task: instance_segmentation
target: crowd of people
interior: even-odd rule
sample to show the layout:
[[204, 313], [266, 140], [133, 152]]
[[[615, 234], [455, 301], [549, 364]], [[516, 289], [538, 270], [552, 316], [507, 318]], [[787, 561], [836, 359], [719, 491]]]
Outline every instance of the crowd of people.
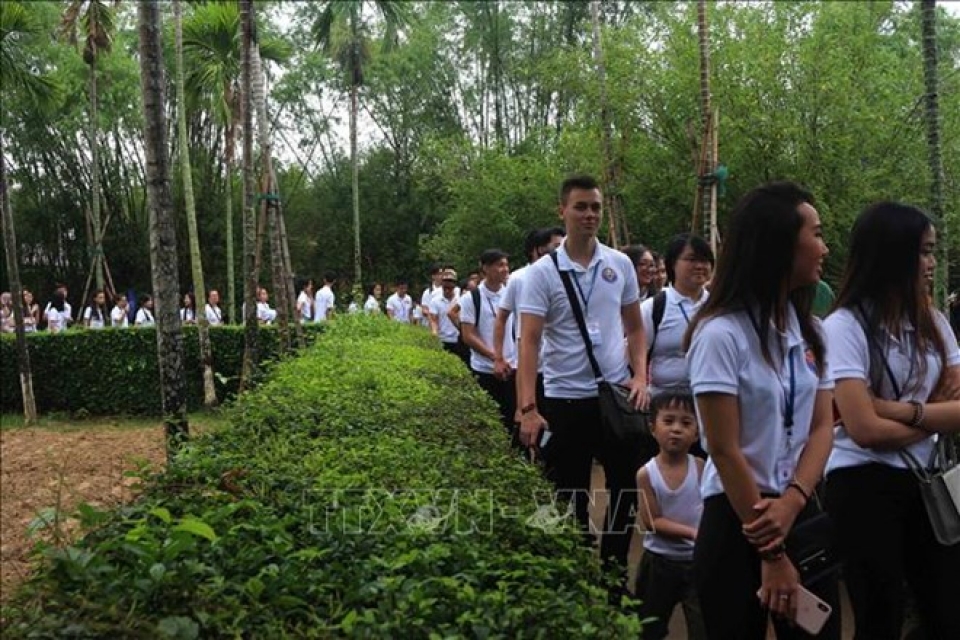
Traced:
[[[525, 267], [510, 271], [510, 256], [494, 247], [480, 254], [478, 270], [461, 279], [450, 266], [436, 265], [418, 301], [409, 295], [409, 282], [399, 279], [386, 301], [382, 284], [368, 286], [365, 301], [351, 300], [346, 312], [376, 314], [429, 329], [446, 350], [459, 356], [498, 406], [502, 424], [517, 451], [540, 465], [592, 545], [598, 536], [601, 559], [624, 576], [637, 513], [647, 529], [635, 586], [647, 638], [664, 638], [673, 608], [682, 603], [690, 638], [764, 638], [771, 618], [779, 638], [840, 638], [839, 572], [803, 573], [791, 553], [793, 534], [827, 518], [852, 608], [857, 638], [899, 640], [910, 592], [924, 638], [960, 638], [960, 619], [952, 608], [960, 582], [960, 544], [944, 544], [935, 536], [910, 459], [928, 461], [939, 439], [960, 432], [960, 348], [949, 319], [933, 307], [930, 294], [935, 266], [936, 228], [924, 211], [891, 201], [866, 207], [851, 229], [848, 258], [836, 297], [821, 279], [827, 250], [813, 196], [793, 182], [768, 183], [745, 194], [732, 212], [719, 256], [697, 235], [676, 235], [661, 254], [639, 244], [617, 251], [598, 242], [603, 198], [594, 178], [574, 175], [561, 186], [558, 211], [562, 226], [534, 229], [524, 238]], [[651, 440], [626, 443], [605, 432], [597, 386], [602, 380], [623, 386], [632, 405], [649, 414]], [[326, 273], [318, 291], [311, 280], [302, 281], [295, 309], [300, 322], [328, 321], [336, 311], [335, 273]], [[42, 314], [30, 291], [23, 294], [32, 327], [60, 331], [73, 322], [65, 288], [60, 288]], [[77, 319], [86, 327], [126, 326], [131, 318], [124, 295], [108, 311], [104, 292], [96, 292]], [[603, 466], [608, 498], [604, 526], [595, 532], [589, 518], [593, 461]], [[203, 311], [210, 324], [222, 324], [218, 292], [213, 290]], [[263, 323], [275, 320], [266, 289], [259, 289], [257, 313]], [[151, 302], [142, 298], [133, 325], [152, 325]], [[187, 293], [180, 314], [185, 323], [197, 320], [196, 301]]]

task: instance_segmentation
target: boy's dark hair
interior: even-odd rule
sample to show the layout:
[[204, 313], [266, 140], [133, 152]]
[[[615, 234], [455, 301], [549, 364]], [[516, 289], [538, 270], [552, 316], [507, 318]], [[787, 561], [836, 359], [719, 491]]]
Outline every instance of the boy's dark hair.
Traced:
[[688, 245], [691, 248], [695, 258], [711, 263], [711, 267], [715, 266], [715, 257], [709, 244], [702, 238], [696, 235], [688, 233], [682, 233], [671, 239], [665, 252], [664, 259], [668, 282], [675, 283], [675, 265]]
[[575, 189], [587, 190], [600, 189], [599, 184], [596, 179], [591, 176], [585, 175], [575, 175], [567, 178], [562, 184], [560, 192], [560, 200], [561, 204], [566, 204], [569, 193]]
[[336, 281], [336, 273], [333, 271], [326, 271], [323, 275], [324, 282], [332, 284]]
[[439, 262], [435, 262], [430, 265], [429, 272], [429, 276], [433, 276], [439, 273], [444, 269], [443, 265]]
[[670, 409], [679, 409], [687, 411], [695, 414], [694, 401], [692, 394], [687, 390], [678, 390], [676, 391], [668, 391], [657, 395], [652, 398], [650, 405], [651, 423], [655, 423], [658, 414], [661, 410]]

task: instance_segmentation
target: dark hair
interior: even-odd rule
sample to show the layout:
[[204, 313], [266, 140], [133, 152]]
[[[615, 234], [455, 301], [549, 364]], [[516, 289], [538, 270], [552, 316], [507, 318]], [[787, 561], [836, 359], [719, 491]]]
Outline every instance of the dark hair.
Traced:
[[651, 423], [655, 423], [658, 413], [663, 410], [670, 409], [680, 409], [691, 413], [695, 413], [693, 394], [688, 390], [674, 390], [657, 394], [652, 398], [650, 403]]
[[[763, 358], [773, 367], [768, 341], [771, 321], [780, 303], [784, 286], [792, 274], [796, 243], [804, 220], [798, 209], [803, 204], [813, 204], [812, 194], [793, 182], [772, 182], [753, 189], [739, 201], [731, 215], [708, 300], [690, 323], [684, 339], [685, 348], [689, 347], [691, 338], [700, 322], [711, 317], [742, 310], [759, 311], [759, 318], [755, 318]], [[788, 291], [788, 299], [795, 308], [802, 336], [814, 355], [818, 373], [823, 373], [825, 348], [822, 337], [816, 329], [811, 315], [814, 287], [810, 286]]]
[[397, 277], [394, 282], [395, 286], [405, 285], [409, 286], [409, 281], [407, 278], [400, 276], [402, 277]]
[[336, 273], [332, 271], [326, 271], [323, 275], [324, 283], [334, 283], [336, 280]]
[[896, 332], [906, 320], [916, 329], [916, 348], [911, 351], [918, 374], [908, 384], [920, 384], [926, 373], [926, 353], [932, 346], [942, 359], [946, 359], [946, 348], [926, 293], [920, 283], [920, 260], [922, 235], [933, 226], [932, 220], [922, 210], [909, 205], [892, 202], [880, 202], [866, 208], [857, 218], [851, 232], [848, 258], [835, 308], [848, 308], [864, 326], [870, 347], [870, 377], [873, 390], [877, 392], [885, 374], [883, 355], [888, 336], [884, 328]]
[[297, 285], [297, 289], [301, 291], [305, 289], [308, 285], [312, 288], [314, 284], [312, 278], [301, 278], [296, 279]]
[[439, 273], [443, 270], [443, 265], [439, 262], [433, 262], [430, 267], [429, 273], [431, 276], [435, 275]]
[[148, 302], [152, 300], [152, 298], [150, 295], [144, 294], [139, 299], [138, 307], [143, 307]]
[[499, 249], [487, 249], [481, 253], [479, 260], [482, 266], [488, 266], [496, 263], [503, 259], [508, 258], [508, 254]]
[[545, 229], [541, 228], [537, 228], [529, 231], [524, 237], [523, 248], [524, 255], [532, 262], [536, 260], [536, 253], [539, 248], [549, 242], [549, 237], [545, 243], [544, 238]]
[[709, 244], [702, 237], [689, 233], [683, 233], [673, 237], [668, 244], [664, 257], [664, 261], [667, 274], [667, 281], [671, 283], [675, 282], [675, 265], [688, 245], [693, 251], [695, 258], [709, 262], [713, 266], [715, 262], [714, 254]]
[[599, 189], [599, 185], [596, 179], [588, 175], [575, 175], [569, 177], [562, 182], [560, 193], [560, 200], [561, 204], [565, 204], [570, 193], [575, 189], [588, 190]]
[[653, 255], [649, 249], [643, 245], [639, 244], [625, 246], [621, 251], [629, 257], [635, 269], [639, 264], [644, 254], [649, 253]]
[[91, 292], [88, 302], [88, 306], [91, 311], [91, 318], [95, 317], [102, 322], [105, 316], [106, 310], [105, 301], [103, 305], [96, 302], [97, 296], [102, 293], [106, 301], [106, 292], [102, 289]]
[[196, 312], [196, 299], [194, 293], [189, 291], [185, 293], [184, 297], [189, 300], [189, 305], [183, 308], [188, 308], [192, 309]]
[[375, 289], [380, 283], [375, 282], [368, 285], [367, 290], [366, 292], [368, 296], [373, 296], [374, 294]]

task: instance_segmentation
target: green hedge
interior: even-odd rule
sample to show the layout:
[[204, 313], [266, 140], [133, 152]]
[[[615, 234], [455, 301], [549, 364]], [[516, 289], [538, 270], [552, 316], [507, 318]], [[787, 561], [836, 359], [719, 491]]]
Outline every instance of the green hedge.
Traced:
[[[58, 334], [40, 332], [28, 335], [35, 396], [39, 412], [62, 411], [87, 413], [92, 415], [141, 414], [160, 415], [159, 371], [157, 360], [156, 334], [154, 328], [135, 329], [73, 330]], [[218, 396], [222, 401], [236, 393], [243, 356], [243, 328], [239, 326], [211, 327], [210, 333]], [[3, 412], [17, 412], [23, 409], [14, 336], [5, 333], [0, 340], [0, 362], [4, 363], [0, 377], [0, 406]], [[203, 396], [197, 327], [189, 326], [183, 328], [189, 409], [202, 407]], [[276, 360], [280, 333], [276, 327], [260, 327], [261, 361]], [[313, 342], [324, 325], [310, 324], [305, 327], [308, 341]]]
[[537, 470], [512, 453], [493, 406], [457, 358], [440, 351], [427, 333], [377, 318], [353, 317], [335, 321], [320, 341], [302, 357], [279, 364], [266, 382], [232, 406], [230, 427], [192, 441], [165, 475], [156, 478], [136, 504], [106, 515], [83, 509], [81, 515], [89, 524], [106, 519], [74, 547], [44, 549], [44, 569], [22, 589], [5, 613], [4, 637], [240, 638], [329, 637], [382, 638], [630, 638], [639, 635], [639, 621], [610, 606], [597, 559], [568, 521], [557, 525], [537, 503], [549, 504], [550, 489]]

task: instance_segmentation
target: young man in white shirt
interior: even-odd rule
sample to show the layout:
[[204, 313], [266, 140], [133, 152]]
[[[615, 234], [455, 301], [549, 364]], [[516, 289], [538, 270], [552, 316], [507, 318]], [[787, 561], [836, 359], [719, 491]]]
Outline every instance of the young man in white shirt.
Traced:
[[439, 338], [445, 351], [451, 352], [459, 357], [469, 366], [469, 352], [463, 348], [460, 339], [460, 331], [450, 318], [448, 314], [450, 307], [458, 302], [457, 291], [457, 273], [450, 268], [441, 273], [441, 288], [439, 293], [430, 299], [430, 313], [429, 318], [431, 329], [431, 333]]
[[118, 294], [115, 298], [115, 305], [110, 314], [111, 322], [111, 326], [119, 328], [126, 328], [129, 326], [128, 307], [128, 302], [126, 296], [122, 294]]
[[[542, 257], [554, 251], [563, 242], [564, 230], [559, 227], [533, 229], [528, 233], [524, 243], [524, 251], [529, 261], [528, 265], [510, 273], [509, 286], [501, 299], [497, 314], [494, 330], [494, 363], [495, 373], [504, 373], [509, 365], [504, 357], [504, 344], [509, 333], [509, 340], [513, 342], [515, 353], [519, 353], [520, 324], [517, 305], [523, 285], [523, 277], [529, 267]], [[537, 386], [537, 397], [539, 401], [543, 398], [542, 374], [538, 369]], [[518, 414], [514, 416], [514, 422], [519, 424], [520, 418]], [[512, 322], [508, 322], [512, 315]]]
[[506, 282], [509, 275], [509, 264], [507, 254], [497, 249], [488, 249], [481, 254], [480, 261], [483, 278], [477, 290], [463, 295], [460, 300], [460, 317], [463, 340], [470, 349], [470, 368], [479, 384], [496, 402], [500, 411], [502, 421], [514, 444], [519, 444], [514, 430], [515, 394], [513, 378], [516, 363], [512, 340], [505, 343], [503, 355], [506, 365], [495, 373], [494, 363], [493, 336], [498, 306], [506, 289]]
[[208, 293], [208, 301], [205, 307], [205, 314], [207, 321], [210, 326], [219, 326], [224, 324], [222, 313], [219, 304], [220, 298], [218, 290], [212, 288]]
[[431, 284], [423, 291], [420, 301], [423, 317], [423, 324], [428, 327], [432, 327], [430, 315], [431, 313], [431, 304], [434, 297], [442, 294], [442, 275], [444, 271], [442, 267], [439, 263], [434, 263], [431, 267], [430, 274]]
[[315, 297], [314, 314], [314, 321], [318, 322], [330, 319], [334, 313], [335, 309], [335, 295], [331, 289], [336, 280], [336, 275], [332, 272], [327, 271], [323, 277], [323, 285], [317, 292]]
[[[567, 236], [554, 255], [531, 266], [525, 275], [519, 305], [521, 316], [521, 351], [518, 371], [521, 421], [520, 438], [523, 446], [539, 448], [547, 476], [555, 485], [561, 499], [569, 499], [583, 530], [588, 531], [592, 461], [595, 456], [604, 466], [609, 497], [607, 517], [601, 541], [601, 557], [625, 567], [633, 528], [631, 520], [637, 502], [633, 477], [642, 462], [640, 447], [615, 446], [603, 437], [597, 383], [560, 272], [565, 271], [576, 286], [575, 290], [604, 380], [629, 387], [629, 400], [639, 408], [646, 402], [646, 348], [638, 304], [639, 292], [635, 268], [627, 256], [599, 243], [596, 236], [602, 220], [602, 197], [597, 181], [587, 175], [568, 178], [561, 187], [559, 211]], [[542, 352], [545, 399], [538, 405], [535, 382]], [[540, 439], [543, 429], [550, 428], [550, 441]]]
[[313, 280], [307, 279], [302, 283], [300, 293], [297, 299], [296, 309], [298, 321], [302, 323], [313, 321], [314, 296], [314, 285]]
[[395, 293], [388, 298], [386, 304], [386, 310], [389, 318], [395, 321], [403, 323], [410, 323], [413, 304], [412, 298], [408, 294], [408, 284], [406, 280], [402, 279], [397, 279]]

